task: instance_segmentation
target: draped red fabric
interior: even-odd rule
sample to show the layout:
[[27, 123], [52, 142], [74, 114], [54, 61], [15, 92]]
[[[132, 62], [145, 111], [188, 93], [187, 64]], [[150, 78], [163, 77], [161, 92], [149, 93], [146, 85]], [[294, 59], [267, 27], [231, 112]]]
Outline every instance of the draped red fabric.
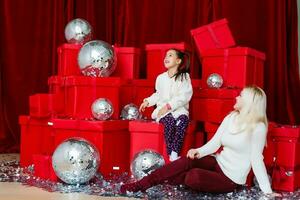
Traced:
[[[53, 0], [13, 0], [0, 0], [0, 7], [0, 67], [1, 78], [0, 83], [0, 152], [9, 152], [18, 151], [20, 138], [20, 130], [17, 117], [21, 114], [28, 114], [28, 98], [31, 94], [48, 92], [47, 78], [57, 72], [56, 66], [57, 60], [56, 50], [59, 44], [64, 43], [64, 28], [69, 20], [79, 17], [88, 20], [94, 29], [94, 39], [104, 40], [112, 44], [118, 44], [122, 46], [134, 46], [143, 48], [146, 43], [167, 43], [183, 41], [193, 44], [190, 34], [191, 29], [225, 17], [229, 20], [229, 24], [238, 45], [252, 47], [265, 52], [267, 56], [265, 68], [265, 88], [268, 98], [268, 115], [269, 119], [276, 122], [293, 124], [300, 123], [300, 104], [296, 102], [300, 97], [300, 89], [297, 42], [297, 6], [296, 0], [280, 0], [276, 1], [270, 0], [187, 0]], [[142, 76], [144, 76], [145, 68], [142, 64]], [[195, 63], [200, 67], [199, 60]]]

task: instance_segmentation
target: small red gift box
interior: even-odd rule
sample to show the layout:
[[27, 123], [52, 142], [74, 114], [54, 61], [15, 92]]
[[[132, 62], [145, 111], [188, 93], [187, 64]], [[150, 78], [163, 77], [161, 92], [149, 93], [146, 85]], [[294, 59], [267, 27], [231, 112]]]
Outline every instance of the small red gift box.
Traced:
[[[169, 161], [169, 156], [167, 153], [166, 145], [164, 137], [164, 129], [163, 124], [152, 121], [129, 121], [130, 143], [130, 160], [131, 162], [135, 154], [141, 151], [149, 149], [153, 150], [161, 154], [164, 158], [167, 164]], [[196, 123], [192, 121], [189, 125], [185, 134], [184, 141], [181, 151], [180, 156], [186, 156], [187, 151], [192, 148], [194, 148], [195, 137]]]
[[130, 143], [129, 145], [128, 120], [117, 120], [97, 121], [79, 120], [75, 120], [53, 119], [53, 128], [55, 140], [55, 147], [56, 147], [65, 140], [73, 137], [77, 137], [85, 139], [90, 142], [99, 150], [100, 156], [100, 166], [99, 171], [105, 176], [109, 176], [110, 173], [121, 173], [129, 171], [129, 151]]
[[194, 39], [195, 43], [200, 54], [205, 50], [209, 49], [224, 48], [235, 46], [235, 42], [228, 26], [228, 22], [227, 19], [222, 19], [209, 24], [205, 25], [192, 30], [191, 29], [191, 34]]
[[99, 77], [95, 78], [96, 77], [76, 76], [68, 76], [65, 80], [65, 114], [70, 117], [81, 119], [88, 119], [93, 118], [91, 110], [92, 103], [99, 98], [105, 98], [111, 101], [114, 110], [113, 114], [111, 118], [114, 119], [119, 119], [120, 113], [120, 103], [119, 99], [120, 87], [122, 83], [120, 78], [114, 77], [107, 77], [103, 78]]
[[66, 43], [58, 47], [57, 51], [58, 53], [58, 75], [63, 76], [75, 75], [79, 75], [81, 74], [80, 69], [78, 63], [78, 54], [82, 45], [76, 44], [70, 44]]
[[235, 97], [239, 95], [241, 89], [194, 89], [194, 93], [191, 102], [191, 118], [194, 120], [217, 123], [221, 123], [226, 115], [233, 110], [233, 106], [236, 102]]
[[[245, 86], [253, 84], [263, 88], [264, 76], [264, 66], [265, 54], [256, 50], [246, 47], [235, 47], [237, 48], [219, 49], [213, 49], [207, 50], [202, 52], [202, 77], [205, 82], [211, 74], [216, 73], [223, 77], [223, 87], [243, 88]], [[207, 85], [204, 86], [208, 87]]]
[[139, 77], [140, 69], [139, 71], [140, 63], [140, 58], [141, 52], [139, 48], [129, 47], [114, 47], [117, 57], [117, 65], [115, 70], [112, 76], [117, 76], [122, 78], [123, 79], [138, 79]]
[[35, 154], [52, 154], [54, 147], [54, 138], [51, 131], [51, 127], [48, 125], [49, 121], [48, 119], [34, 118], [32, 118], [28, 116], [19, 116], [19, 123], [21, 127], [20, 158], [20, 165], [23, 167], [33, 164], [32, 155]]
[[[182, 42], [181, 43], [165, 44], [147, 44], [145, 47], [146, 51], [147, 71], [147, 79], [156, 79], [157, 76], [162, 73], [166, 71], [166, 69], [164, 65], [164, 61], [165, 55], [168, 50], [172, 48], [174, 48], [187, 52], [191, 52], [190, 48], [186, 43]], [[192, 62], [190, 66], [191, 68], [191, 73], [193, 72], [193, 68]], [[193, 58], [190, 58], [191, 62]]]
[[52, 156], [44, 155], [40, 154], [36, 154], [31, 157], [33, 157], [34, 171], [34, 175], [42, 179], [49, 180], [56, 182], [58, 181], [58, 177], [56, 175], [52, 166]]
[[29, 104], [30, 116], [32, 117], [36, 117], [40, 118], [54, 116], [58, 114], [63, 113], [64, 106], [64, 102], [62, 98], [61, 100], [58, 95], [54, 94], [34, 94], [29, 97]]

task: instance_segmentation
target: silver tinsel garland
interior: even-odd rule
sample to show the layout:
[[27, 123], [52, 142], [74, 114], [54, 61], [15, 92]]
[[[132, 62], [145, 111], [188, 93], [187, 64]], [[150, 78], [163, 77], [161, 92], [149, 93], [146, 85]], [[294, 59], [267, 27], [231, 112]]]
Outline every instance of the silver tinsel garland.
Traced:
[[[121, 184], [133, 181], [133, 178], [129, 176], [125, 173], [121, 175], [111, 175], [110, 178], [105, 180], [99, 173], [87, 184], [77, 185], [70, 185], [60, 182], [53, 182], [48, 180], [44, 180], [34, 176], [33, 174], [34, 170], [34, 166], [23, 168], [19, 167], [19, 162], [14, 161], [0, 163], [0, 182], [19, 182], [25, 185], [33, 186], [41, 188], [50, 192], [72, 193], [74, 192], [102, 196], [123, 196], [147, 199], [173, 199], [184, 200], [188, 199], [195, 200], [205, 199], [210, 200], [243, 200], [254, 199], [263, 200], [272, 199], [263, 194], [258, 187], [249, 188], [245, 187], [237, 191], [224, 194], [215, 194], [194, 192], [182, 186], [161, 185], [148, 189], [145, 194], [140, 192], [136, 193], [128, 193], [125, 195], [120, 195], [119, 190]], [[282, 192], [282, 197], [277, 199], [282, 199], [286, 200], [295, 199], [300, 199], [300, 189], [292, 193], [286, 192]]]

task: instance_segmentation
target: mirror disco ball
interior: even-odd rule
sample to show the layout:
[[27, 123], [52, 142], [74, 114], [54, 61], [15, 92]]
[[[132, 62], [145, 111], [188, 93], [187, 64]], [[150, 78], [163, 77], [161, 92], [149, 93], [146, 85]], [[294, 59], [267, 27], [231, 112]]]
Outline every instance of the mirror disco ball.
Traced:
[[83, 46], [80, 50], [78, 56], [78, 63], [81, 71], [83, 75], [87, 76], [96, 77], [107, 77], [111, 74], [112, 74], [116, 67], [116, 55], [114, 50], [111, 45], [103, 41], [99, 40], [95, 40], [88, 42], [83, 45]]
[[133, 120], [140, 119], [141, 117], [141, 113], [139, 112], [139, 108], [134, 104], [132, 103], [125, 105], [121, 112], [121, 118], [125, 120]]
[[159, 168], [165, 164], [165, 162], [162, 156], [158, 153], [151, 150], [146, 150], [140, 152], [135, 155], [131, 164], [130, 169], [131, 167], [131, 172], [134, 176], [136, 179], [140, 179], [147, 175], [148, 175], [154, 170]]
[[99, 120], [105, 120], [109, 119], [112, 115], [114, 110], [113, 107], [112, 103], [107, 99], [103, 98], [98, 98], [100, 99], [95, 100], [92, 105], [91, 108], [92, 114], [94, 117], [95, 118]]
[[213, 88], [220, 88], [223, 84], [223, 79], [219, 74], [215, 73], [214, 73], [210, 75], [209, 76], [207, 79], [207, 83], [208, 87]]
[[88, 182], [92, 178], [94, 177], [98, 169], [100, 161], [100, 157], [97, 148], [87, 141], [83, 139], [79, 138], [71, 138], [66, 140], [59, 145], [54, 152], [52, 159], [52, 165], [54, 170], [56, 174], [60, 179], [66, 183], [71, 184], [80, 184]]
[[83, 44], [91, 40], [92, 36], [92, 28], [90, 24], [87, 21], [83, 19], [78, 18], [73, 20], [72, 20], [66, 25], [65, 30], [65, 37], [68, 43], [77, 44]]

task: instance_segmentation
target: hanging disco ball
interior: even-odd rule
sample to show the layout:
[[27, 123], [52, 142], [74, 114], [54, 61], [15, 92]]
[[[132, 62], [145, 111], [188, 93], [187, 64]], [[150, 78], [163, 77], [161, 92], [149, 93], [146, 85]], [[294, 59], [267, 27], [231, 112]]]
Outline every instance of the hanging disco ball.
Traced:
[[112, 115], [114, 110], [111, 102], [107, 99], [103, 98], [98, 98], [100, 99], [95, 100], [92, 105], [91, 108], [92, 114], [94, 117], [95, 118], [99, 120], [105, 120], [109, 119]]
[[141, 113], [139, 112], [139, 108], [134, 104], [132, 103], [125, 105], [121, 112], [121, 118], [125, 120], [133, 120], [140, 119], [141, 117]]
[[216, 73], [214, 73], [210, 75], [209, 76], [207, 79], [207, 83], [208, 87], [213, 88], [219, 88], [223, 85], [223, 81], [222, 77], [218, 74]]
[[91, 40], [92, 36], [92, 28], [90, 24], [87, 21], [83, 19], [78, 18], [73, 20], [72, 20], [66, 25], [65, 30], [65, 37], [68, 43], [77, 44], [83, 44]]
[[96, 77], [107, 77], [111, 74], [112, 74], [116, 67], [116, 55], [114, 50], [111, 45], [103, 41], [99, 40], [95, 40], [88, 42], [83, 45], [83, 46], [80, 50], [78, 56], [78, 63], [81, 71], [83, 75], [87, 76]]
[[54, 152], [52, 159], [52, 165], [54, 170], [56, 174], [60, 179], [66, 183], [71, 184], [80, 184], [88, 182], [92, 178], [94, 177], [99, 167], [100, 159], [99, 153], [96, 147], [87, 141], [81, 138], [72, 138], [63, 142], [58, 146]]
[[154, 170], [159, 168], [165, 164], [165, 162], [162, 156], [158, 153], [151, 150], [146, 150], [140, 152], [135, 155], [131, 164], [130, 169], [131, 167], [131, 172], [134, 176], [136, 179], [140, 179], [147, 175], [148, 175]]

